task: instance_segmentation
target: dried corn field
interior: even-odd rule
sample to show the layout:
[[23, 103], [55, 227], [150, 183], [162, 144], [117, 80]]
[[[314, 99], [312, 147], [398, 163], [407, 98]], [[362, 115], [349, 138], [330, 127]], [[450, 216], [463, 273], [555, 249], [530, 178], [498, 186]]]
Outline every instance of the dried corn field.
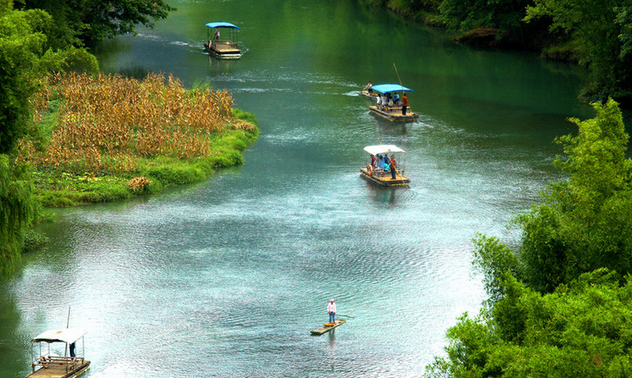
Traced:
[[25, 140], [20, 145], [19, 159], [29, 162], [39, 168], [77, 172], [125, 173], [138, 170], [138, 159], [162, 156], [185, 159], [211, 155], [210, 142], [212, 137], [232, 129], [250, 129], [255, 126], [232, 118], [233, 97], [227, 91], [214, 91], [207, 88], [188, 90], [175, 78], [157, 74], [149, 74], [143, 81], [115, 75], [92, 75], [71, 73], [54, 75], [49, 78], [49, 84], [32, 102], [35, 108], [34, 122], [39, 123], [49, 111], [52, 101], [59, 101], [57, 121], [52, 130], [49, 142], [43, 151], [36, 149], [31, 141]]

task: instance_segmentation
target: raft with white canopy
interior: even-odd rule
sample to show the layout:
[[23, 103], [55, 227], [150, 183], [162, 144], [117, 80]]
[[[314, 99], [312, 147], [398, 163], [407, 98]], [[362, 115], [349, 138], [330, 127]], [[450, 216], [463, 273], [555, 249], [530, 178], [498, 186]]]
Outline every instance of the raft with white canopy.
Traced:
[[[404, 150], [394, 145], [374, 145], [364, 147], [364, 151], [370, 155], [371, 159], [366, 166], [360, 169], [361, 176], [371, 182], [379, 185], [388, 187], [395, 186], [406, 186], [410, 183], [410, 179], [404, 176], [404, 165], [401, 159], [396, 158], [396, 167], [394, 168], [390, 165], [385, 166], [378, 157], [390, 154], [389, 160], [396, 153], [407, 153]], [[394, 179], [391, 169], [395, 169]]]
[[[84, 337], [87, 331], [77, 328], [63, 328], [65, 329], [51, 330], [46, 331], [31, 340], [39, 346], [39, 355], [32, 363], [32, 373], [27, 376], [27, 378], [75, 378], [87, 371], [90, 367], [90, 361], [84, 359], [85, 351]], [[81, 340], [81, 352], [77, 351], [76, 344]]]

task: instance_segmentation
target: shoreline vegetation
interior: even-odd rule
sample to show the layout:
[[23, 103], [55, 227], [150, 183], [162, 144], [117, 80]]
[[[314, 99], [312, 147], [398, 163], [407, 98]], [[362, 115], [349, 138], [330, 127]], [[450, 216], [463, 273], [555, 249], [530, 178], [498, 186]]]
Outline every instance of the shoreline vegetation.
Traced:
[[578, 3], [573, 0], [499, 0], [491, 2], [486, 0], [361, 0], [367, 5], [388, 9], [401, 17], [421, 24], [448, 29], [457, 33], [454, 42], [484, 48], [531, 51], [539, 55], [541, 59], [569, 62], [586, 68], [590, 75], [578, 97], [584, 102], [607, 102], [608, 98], [614, 98], [623, 108], [632, 109], [632, 20], [632, 7], [627, 0], [613, 0], [609, 6], [604, 6], [602, 0], [588, 0]]
[[[220, 168], [243, 164], [243, 152], [258, 138], [259, 132], [255, 115], [233, 107], [233, 95], [204, 86], [186, 90], [180, 81], [171, 76], [151, 74], [141, 81], [114, 75], [98, 74], [98, 62], [86, 47], [120, 34], [134, 33], [137, 25], [150, 27], [176, 9], [159, 0], [110, 1], [82, 0], [78, 3], [64, 0], [16, 2], [12, 0], [0, 0], [0, 82], [0, 196], [0, 278], [10, 278], [20, 264], [22, 253], [34, 250], [46, 242], [46, 237], [33, 230], [33, 226], [54, 216], [42, 207], [74, 206], [100, 202], [124, 200], [138, 195], [154, 193], [168, 187], [204, 180]], [[86, 70], [89, 74], [53, 73]]]
[[16, 162], [33, 165], [34, 196], [46, 207], [63, 207], [121, 200], [144, 194], [155, 193], [167, 187], [204, 180], [220, 168], [243, 164], [243, 151], [258, 138], [259, 133], [254, 115], [232, 107], [233, 101], [232, 95], [225, 91], [215, 91], [203, 86], [187, 90], [177, 78], [151, 73], [143, 81], [117, 75], [64, 73], [48, 76], [42, 91], [31, 99], [34, 110], [33, 121], [39, 132], [32, 133], [18, 142]]

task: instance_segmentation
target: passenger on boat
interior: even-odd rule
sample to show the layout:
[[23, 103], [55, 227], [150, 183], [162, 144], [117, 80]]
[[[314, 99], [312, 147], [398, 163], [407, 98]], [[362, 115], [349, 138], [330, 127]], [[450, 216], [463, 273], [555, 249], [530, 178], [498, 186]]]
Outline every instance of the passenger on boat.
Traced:
[[404, 115], [405, 117], [406, 113], [408, 104], [408, 100], [406, 95], [404, 91], [402, 99], [402, 115]]
[[394, 155], [391, 155], [390, 164], [390, 166], [391, 176], [394, 181], [396, 179], [397, 169], [397, 163]]
[[373, 92], [372, 87], [372, 84], [370, 80], [367, 85], [364, 88], [368, 93], [370, 96]]
[[384, 108], [386, 105], [386, 95], [379, 96], [379, 95], [377, 96], [378, 100], [377, 108], [380, 109]]
[[376, 159], [375, 155], [371, 155], [371, 161], [370, 165], [373, 167], [376, 167]]
[[220, 38], [220, 32], [219, 28], [216, 28], [215, 31], [215, 35], [214, 33], [215, 40], [219, 40]]
[[335, 323], [336, 305], [333, 298], [332, 299], [331, 297], [330, 302], [327, 307], [327, 311], [329, 315], [329, 322], [331, 323]]

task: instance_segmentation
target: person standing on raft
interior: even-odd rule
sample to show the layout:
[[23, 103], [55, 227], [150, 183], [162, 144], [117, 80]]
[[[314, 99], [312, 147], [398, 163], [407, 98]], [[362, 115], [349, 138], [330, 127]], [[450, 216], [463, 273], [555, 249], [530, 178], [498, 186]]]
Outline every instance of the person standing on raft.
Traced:
[[408, 104], [408, 100], [406, 95], [404, 91], [401, 99], [402, 105], [402, 115], [404, 115], [405, 117], [406, 113]]
[[396, 179], [397, 169], [397, 163], [394, 155], [391, 155], [390, 164], [390, 170], [392, 179], [394, 180]]
[[329, 323], [335, 323], [336, 305], [334, 302], [334, 298], [330, 299], [330, 302], [327, 307], [327, 311], [329, 315]]

